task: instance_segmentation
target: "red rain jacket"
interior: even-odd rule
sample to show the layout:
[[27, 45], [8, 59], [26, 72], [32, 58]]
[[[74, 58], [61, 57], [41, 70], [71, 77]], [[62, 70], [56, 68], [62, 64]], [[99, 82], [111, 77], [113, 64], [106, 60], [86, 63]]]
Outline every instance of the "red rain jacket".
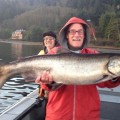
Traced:
[[[53, 91], [51, 91], [49, 92], [49, 96], [46, 111], [46, 119], [44, 120], [100, 120], [100, 100], [98, 91], [96, 87], [98, 86], [103, 88], [106, 87], [110, 88], [118, 86], [120, 83], [120, 81], [114, 83], [111, 81], [107, 81], [102, 83], [91, 85], [64, 85], [58, 89]], [[82, 55], [83, 54], [96, 53], [96, 51], [88, 48], [81, 50]], [[41, 84], [41, 87], [44, 89], [50, 90], [45, 84]]]

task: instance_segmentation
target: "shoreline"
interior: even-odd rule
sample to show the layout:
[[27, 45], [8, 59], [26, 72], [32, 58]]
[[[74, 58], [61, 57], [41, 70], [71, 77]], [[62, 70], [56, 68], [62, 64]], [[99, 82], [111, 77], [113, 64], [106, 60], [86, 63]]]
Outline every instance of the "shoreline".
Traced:
[[[42, 47], [43, 43], [41, 42], [33, 42], [27, 41], [23, 41], [19, 40], [21, 41], [15, 40], [9, 40], [3, 39], [5, 40], [1, 39], [0, 38], [0, 42], [5, 43], [19, 44], [28, 45], [41, 45]], [[100, 46], [88, 45], [88, 47], [93, 48], [107, 49], [118, 50], [120, 50], [120, 48], [119, 47], [107, 46]]]
[[94, 48], [106, 49], [119, 50], [120, 50], [120, 48], [111, 46], [98, 46], [90, 45], [87, 47]]
[[6, 40], [0, 39], [0, 42], [3, 43], [10, 43], [17, 44], [30, 45], [43, 45], [43, 43], [41, 42], [34, 42], [24, 41], [20, 41], [16, 40], [18, 41], [14, 40]]

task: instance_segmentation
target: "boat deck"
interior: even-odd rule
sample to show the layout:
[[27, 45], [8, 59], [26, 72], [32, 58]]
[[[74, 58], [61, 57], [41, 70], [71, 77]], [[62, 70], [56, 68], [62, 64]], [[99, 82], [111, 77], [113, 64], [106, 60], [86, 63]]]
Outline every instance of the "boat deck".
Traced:
[[[36, 116], [37, 113], [37, 116], [41, 114], [43, 114], [40, 109], [39, 107], [32, 112], [29, 114], [26, 114], [28, 110], [28, 113], [29, 113], [30, 109], [37, 104], [36, 101], [37, 103], [36, 99], [38, 96], [37, 91], [38, 91], [37, 89], [19, 101], [15, 104], [10, 107], [6, 110], [0, 115], [0, 120], [7, 120], [9, 117], [9, 120], [44, 120], [42, 119], [37, 119]], [[99, 120], [120, 120], [120, 93], [118, 92], [107, 90], [103, 90], [99, 89], [101, 100], [101, 116], [100, 114], [101, 119]]]
[[3, 112], [0, 116], [0, 119], [3, 120], [7, 120], [9, 117], [9, 120], [13, 120], [18, 118], [28, 110], [34, 106], [36, 102], [37, 94], [37, 89], [31, 93], [19, 101], [13, 105], [9, 107], [9, 108], [4, 111]]

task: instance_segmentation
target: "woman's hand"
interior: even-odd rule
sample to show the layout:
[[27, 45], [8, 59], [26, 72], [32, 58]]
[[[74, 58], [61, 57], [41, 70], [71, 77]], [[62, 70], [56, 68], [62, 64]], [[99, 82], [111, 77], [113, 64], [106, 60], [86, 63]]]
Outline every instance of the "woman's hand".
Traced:
[[40, 83], [41, 82], [47, 84], [51, 84], [53, 81], [52, 77], [49, 72], [50, 71], [43, 71], [43, 73], [38, 77], [37, 78], [35, 81], [35, 83]]

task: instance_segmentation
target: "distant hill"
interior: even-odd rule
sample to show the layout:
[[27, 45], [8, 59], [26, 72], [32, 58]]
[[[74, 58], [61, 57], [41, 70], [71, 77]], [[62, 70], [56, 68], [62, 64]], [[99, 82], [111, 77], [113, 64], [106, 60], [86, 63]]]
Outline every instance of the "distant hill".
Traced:
[[[89, 20], [92, 22], [90, 23], [96, 30], [100, 31], [95, 33], [99, 34], [99, 36], [105, 37], [105, 33], [104, 36], [100, 35], [106, 32], [106, 36], [109, 32], [109, 31], [103, 29], [104, 26], [107, 30], [108, 29], [104, 24], [109, 23], [111, 16], [115, 17], [116, 18], [120, 18], [120, 4], [119, 0], [0, 0], [0, 30], [3, 29], [9, 29], [13, 31], [17, 29], [22, 29], [29, 30], [34, 27], [40, 27], [41, 31], [52, 30], [58, 32], [61, 27], [70, 17], [75, 16], [83, 18], [85, 20]], [[108, 16], [109, 19], [107, 21], [105, 20]], [[103, 33], [101, 32], [104, 31]]]
[[[46, 23], [46, 28], [49, 26], [50, 29], [49, 22], [54, 21], [52, 24], [58, 24], [66, 21], [69, 17], [74, 16], [82, 17], [84, 19], [90, 19], [96, 24], [98, 24], [98, 20], [101, 15], [110, 9], [111, 5], [113, 8], [113, 4], [116, 8], [117, 4], [118, 6], [119, 0], [114, 0], [116, 1], [110, 0], [68, 0], [57, 0], [59, 1], [53, 0], [0, 0], [0, 24], [1, 28], [3, 28], [7, 27], [15, 29], [21, 27], [19, 26], [23, 27], [28, 28], [33, 25], [43, 25], [44, 28]], [[49, 18], [50, 20], [50, 21], [48, 20]], [[22, 22], [19, 21], [23, 20], [22, 21]], [[27, 24], [26, 22], [27, 20]], [[43, 22], [44, 20], [44, 24]]]

